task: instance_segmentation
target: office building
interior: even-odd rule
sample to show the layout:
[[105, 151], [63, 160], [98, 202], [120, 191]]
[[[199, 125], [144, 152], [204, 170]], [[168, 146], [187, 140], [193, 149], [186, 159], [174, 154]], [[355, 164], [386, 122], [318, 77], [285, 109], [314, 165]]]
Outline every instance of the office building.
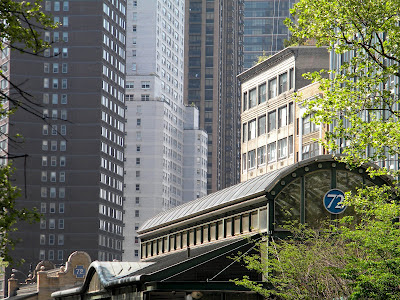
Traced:
[[183, 199], [183, 173], [184, 119], [185, 108], [183, 98], [184, 30], [184, 12], [185, 3], [181, 0], [168, 0], [156, 1], [141, 0], [128, 2], [127, 10], [127, 76], [126, 82], [127, 124], [125, 194], [125, 219], [129, 221], [125, 231], [124, 252], [123, 259], [131, 261], [138, 260], [140, 251], [139, 242], [136, 231], [145, 220], [159, 213], [182, 203]]
[[199, 108], [200, 116], [200, 128], [205, 129], [208, 135], [207, 189], [209, 193], [233, 185], [239, 181], [240, 167], [240, 122], [239, 117], [240, 113], [239, 88], [236, 76], [242, 71], [243, 47], [243, 1], [221, 0], [186, 0], [185, 31], [185, 79], [184, 98], [188, 105], [194, 105]]
[[60, 25], [56, 29], [43, 32], [43, 38], [53, 46], [37, 56], [11, 51], [9, 63], [10, 81], [31, 95], [29, 104], [11, 89], [10, 94], [32, 108], [33, 113], [27, 112], [22, 105], [9, 120], [9, 135], [22, 134], [23, 143], [9, 143], [8, 152], [13, 161], [15, 182], [21, 190], [21, 195], [17, 201], [18, 207], [37, 208], [42, 215], [40, 223], [33, 224], [19, 223], [17, 232], [12, 235], [20, 240], [12, 254], [15, 260], [24, 259], [24, 263], [17, 268], [26, 274], [41, 260], [48, 260], [58, 265], [64, 263], [71, 252], [78, 250], [86, 251], [93, 259], [104, 260], [122, 259], [124, 138], [125, 108], [124, 98], [125, 78], [125, 24], [126, 0], [78, 1], [43, 1], [43, 9]]
[[284, 167], [313, 156], [324, 154], [322, 148], [315, 139], [322, 138], [322, 129], [310, 121], [310, 116], [304, 116], [305, 111], [296, 101], [294, 92], [296, 91], [306, 98], [316, 97], [319, 93], [318, 84], [309, 85], [309, 80], [303, 78], [302, 74], [323, 69], [329, 67], [329, 54], [325, 47], [318, 48], [310, 46], [286, 48], [259, 64], [249, 69], [238, 76], [241, 83], [242, 93], [242, 112], [241, 117], [242, 133], [241, 153], [242, 157], [241, 182]]
[[286, 18], [290, 17], [290, 10], [295, 2], [294, 0], [244, 0], [244, 46], [243, 50], [244, 56], [244, 70], [251, 68], [257, 61], [259, 56], [270, 56], [278, 52], [284, 48], [284, 41], [289, 40], [290, 36], [288, 28], [283, 23]]

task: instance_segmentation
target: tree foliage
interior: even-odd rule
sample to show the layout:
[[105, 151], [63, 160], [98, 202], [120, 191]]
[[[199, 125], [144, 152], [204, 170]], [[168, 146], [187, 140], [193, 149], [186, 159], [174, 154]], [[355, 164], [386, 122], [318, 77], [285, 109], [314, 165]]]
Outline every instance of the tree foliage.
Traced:
[[[400, 49], [397, 44], [400, 39], [400, 0], [337, 0], [333, 1], [317, 0], [303, 0], [294, 6], [292, 13], [297, 21], [285, 20], [296, 40], [314, 39], [317, 45], [329, 45], [336, 63], [331, 70], [307, 74], [306, 77], [319, 82], [324, 96], [304, 101], [309, 113], [313, 112], [317, 123], [331, 124], [331, 130], [326, 135], [325, 146], [336, 153], [346, 154], [341, 159], [352, 165], [391, 158], [400, 153], [400, 125], [398, 121], [400, 111], [398, 78], [400, 78]], [[387, 168], [378, 172], [382, 173], [398, 174]], [[329, 77], [324, 76], [328, 71]]]
[[322, 96], [302, 101], [308, 113], [313, 115], [313, 121], [319, 124], [328, 124], [330, 129], [321, 143], [334, 154], [338, 154], [337, 159], [346, 163], [352, 168], [363, 163], [379, 162], [381, 168], [369, 167], [369, 176], [388, 175], [393, 179], [393, 186], [367, 187], [359, 189], [357, 194], [346, 194], [346, 204], [354, 208], [355, 217], [345, 217], [328, 229], [313, 229], [303, 225], [288, 227], [292, 234], [288, 240], [270, 240], [268, 246], [261, 244], [259, 255], [244, 257], [244, 263], [250, 268], [263, 273], [266, 280], [271, 286], [261, 286], [246, 279], [236, 281], [267, 296], [288, 299], [376, 299], [400, 299], [400, 232], [398, 218], [400, 214], [398, 179], [398, 160], [400, 153], [400, 110], [399, 95], [400, 63], [400, 0], [300, 0], [291, 11], [294, 18], [285, 20], [294, 37], [290, 41], [300, 43], [311, 40], [318, 46], [328, 46], [333, 64], [331, 69], [304, 75], [309, 79], [320, 84]]

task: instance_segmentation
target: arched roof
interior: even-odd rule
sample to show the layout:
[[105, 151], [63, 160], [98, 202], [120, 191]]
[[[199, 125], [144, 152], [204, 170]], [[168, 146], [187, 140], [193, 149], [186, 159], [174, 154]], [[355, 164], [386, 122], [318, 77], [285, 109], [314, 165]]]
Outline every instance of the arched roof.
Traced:
[[[196, 216], [208, 213], [227, 206], [243, 201], [247, 199], [261, 196], [272, 190], [279, 181], [296, 170], [318, 162], [326, 162], [339, 163], [330, 155], [320, 155], [297, 163], [265, 174], [249, 180], [224, 189], [195, 200], [186, 203], [176, 207], [160, 213], [144, 222], [139, 230], [139, 234], [143, 234], [150, 231], [181, 221], [188, 220]], [[371, 165], [364, 165], [359, 168], [365, 169]], [[387, 182], [389, 178], [381, 178]]]

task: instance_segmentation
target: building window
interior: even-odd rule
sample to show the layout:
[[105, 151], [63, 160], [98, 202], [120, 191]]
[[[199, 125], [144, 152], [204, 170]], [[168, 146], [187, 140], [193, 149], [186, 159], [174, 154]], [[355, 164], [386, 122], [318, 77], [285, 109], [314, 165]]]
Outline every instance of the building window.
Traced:
[[290, 135], [288, 138], [288, 153], [289, 155], [293, 154], [293, 135]]
[[61, 127], [60, 131], [61, 135], [66, 135], [66, 125], [61, 125]]
[[69, 11], [69, 1], [63, 1], [63, 11]]
[[43, 96], [43, 102], [44, 104], [48, 104], [49, 102], [49, 94], [48, 93], [44, 93]]
[[132, 31], [135, 32], [137, 31], [137, 26], [135, 25], [132, 26]]
[[276, 78], [273, 78], [275, 79], [269, 80], [268, 85], [268, 99], [269, 99], [273, 98], [277, 96], [277, 85]]
[[246, 153], [243, 153], [242, 156], [242, 170], [245, 171], [246, 169], [246, 164], [247, 166], [246, 161], [247, 163], [246, 157]]
[[[45, 250], [40, 250], [39, 255], [39, 260], [41, 261], [45, 260]], [[49, 2], [51, 1], [46, 1], [46, 3]]]
[[49, 78], [44, 78], [43, 81], [43, 87], [45, 88], [49, 88]]
[[141, 126], [141, 120], [139, 117], [137, 120], [137, 126]]
[[59, 173], [59, 182], [65, 182], [65, 171], [64, 173], [63, 171]]
[[267, 145], [267, 156], [268, 162], [275, 161], [276, 159], [276, 142], [274, 142]]
[[40, 245], [45, 245], [46, 243], [46, 235], [44, 234], [40, 234]]
[[46, 213], [47, 204], [43, 202], [41, 204], [41, 208], [40, 212], [42, 213]]
[[62, 73], [67, 73], [68, 71], [68, 64], [67, 63], [63, 63], [62, 66]]
[[318, 142], [315, 142], [310, 144], [302, 146], [302, 159], [307, 159], [311, 157], [317, 156], [319, 153], [319, 146]]
[[58, 104], [58, 94], [52, 94], [52, 104]]
[[61, 97], [61, 104], [67, 104], [67, 94], [62, 94]]
[[149, 101], [150, 99], [150, 95], [148, 94], [141, 94], [141, 101]]
[[257, 148], [257, 164], [258, 166], [262, 165], [266, 163], [266, 151], [265, 146], [264, 146]]
[[278, 140], [278, 145], [277, 143], [278, 149], [278, 159], [282, 159], [287, 157], [287, 138], [283, 138], [283, 139]]
[[133, 89], [134, 87], [134, 82], [132, 81], [127, 81], [125, 85], [125, 88], [129, 89]]
[[273, 111], [268, 113], [268, 132], [270, 132], [276, 129], [276, 110]]
[[266, 133], [266, 115], [264, 115], [258, 118], [258, 136], [262, 135]]
[[53, 41], [55, 42], [59, 42], [59, 31], [58, 33], [57, 31], [53, 33]]
[[49, 219], [49, 229], [55, 229], [55, 219]]
[[54, 260], [54, 250], [49, 250], [48, 253], [48, 260]]
[[68, 85], [68, 79], [62, 79], [62, 87], [60, 88], [64, 89], [67, 89]]
[[141, 151], [141, 146], [139, 145], [136, 146], [136, 151], [139, 152]]
[[134, 254], [136, 258], [137, 257], [139, 256], [139, 250], [134, 250]]
[[57, 125], [52, 125], [51, 127], [52, 131], [51, 134], [53, 135], [57, 135], [58, 131], [57, 130]]
[[51, 187], [50, 190], [50, 198], [56, 198], [56, 188], [55, 187]]
[[53, 234], [49, 234], [49, 245], [54, 245], [55, 241], [55, 235]]
[[139, 217], [139, 210], [135, 210], [135, 217]]
[[58, 222], [58, 229], [64, 229], [64, 219], [59, 219]]
[[51, 151], [57, 151], [57, 141], [51, 141]]
[[41, 174], [41, 181], [43, 182], [47, 182], [47, 171], [42, 171]]
[[51, 166], [56, 166], [57, 164], [57, 157], [55, 156], [51, 156]]
[[42, 198], [46, 198], [47, 196], [47, 188], [45, 187], [41, 187], [41, 196]]
[[256, 90], [255, 88], [249, 91], [249, 109], [256, 106], [257, 104], [257, 97]]
[[59, 203], [59, 213], [64, 213], [65, 209], [65, 207], [64, 203]]
[[266, 101], [266, 85], [265, 83], [261, 85], [258, 88], [258, 97], [259, 101], [258, 103], [260, 104]]
[[249, 124], [245, 123], [244, 122], [242, 132], [243, 138], [242, 142], [246, 142], [247, 141], [248, 129], [247, 131], [248, 125]]
[[141, 88], [144, 89], [149, 89], [150, 87], [150, 81], [142, 81], [141, 84]]
[[246, 91], [243, 95], [243, 111], [247, 110], [247, 100], [248, 102], [247, 97], [247, 93]]
[[294, 107], [293, 102], [290, 102], [288, 106], [289, 106], [288, 113], [288, 124], [292, 124], [294, 120], [294, 109], [293, 111]]
[[250, 169], [255, 168], [256, 164], [255, 166], [255, 150], [252, 150], [248, 152], [248, 167], [249, 171]]
[[58, 237], [58, 245], [64, 245], [64, 235], [63, 234], [59, 234]]
[[308, 115], [302, 119], [303, 133], [303, 135], [305, 135], [319, 130], [319, 126], [315, 124], [315, 123], [311, 121], [311, 117], [312, 116]]
[[66, 141], [60, 141], [60, 151], [66, 151]]
[[40, 221], [40, 229], [46, 229], [46, 220], [42, 218]]
[[48, 149], [48, 141], [44, 140], [42, 142], [42, 150], [47, 151]]
[[256, 136], [256, 119], [252, 120], [248, 123], [248, 139], [251, 140], [255, 138]]
[[48, 135], [48, 125], [43, 125], [42, 128], [42, 134], [44, 135]]
[[62, 22], [63, 27], [68, 27], [69, 24], [69, 20], [68, 16], [64, 16], [63, 19], [63, 24]]
[[63, 250], [58, 250], [58, 258], [57, 259], [61, 261], [63, 261]]
[[65, 188], [64, 187], [60, 187], [59, 190], [59, 198], [65, 198]]
[[137, 230], [139, 229], [139, 223], [135, 223], [134, 229]]
[[289, 71], [289, 89], [295, 88], [294, 87], [294, 70], [292, 67]]
[[279, 76], [279, 94], [283, 93], [283, 92], [287, 91], [287, 72], [284, 73], [280, 75]]
[[287, 106], [283, 106], [278, 109], [278, 128], [279, 128], [283, 127], [287, 125]]
[[139, 197], [135, 197], [135, 204], [140, 204], [140, 198]]
[[53, 79], [52, 81], [52, 85], [53, 89], [58, 89], [58, 79]]
[[137, 178], [140, 177], [140, 171], [136, 171], [136, 176]]
[[49, 212], [51, 213], [55, 213], [56, 211], [56, 207], [54, 202], [52, 203], [50, 203], [50, 207]]
[[50, 64], [48, 63], [44, 63], [44, 73], [49, 73], [50, 69]]
[[136, 191], [140, 191], [140, 184], [136, 184], [135, 187], [135, 189]]
[[136, 165], [140, 165], [141, 161], [141, 159], [140, 158], [136, 158]]
[[65, 156], [61, 156], [60, 159], [60, 166], [64, 167], [66, 164], [66, 157]]

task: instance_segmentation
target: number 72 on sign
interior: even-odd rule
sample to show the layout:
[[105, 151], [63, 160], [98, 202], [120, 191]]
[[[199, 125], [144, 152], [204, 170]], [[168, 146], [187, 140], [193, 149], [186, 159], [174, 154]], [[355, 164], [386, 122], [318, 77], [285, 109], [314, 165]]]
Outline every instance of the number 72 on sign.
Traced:
[[332, 214], [339, 214], [343, 212], [346, 208], [346, 207], [343, 203], [345, 196], [344, 192], [338, 189], [330, 189], [325, 195], [323, 199], [323, 203], [326, 210]]

